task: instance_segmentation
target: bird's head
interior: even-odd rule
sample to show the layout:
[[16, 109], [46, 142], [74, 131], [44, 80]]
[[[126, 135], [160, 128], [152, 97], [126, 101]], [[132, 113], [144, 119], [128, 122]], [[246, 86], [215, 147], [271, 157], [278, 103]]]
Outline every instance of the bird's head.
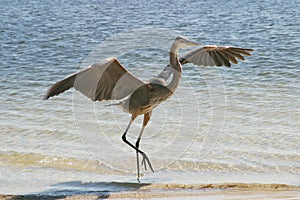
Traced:
[[187, 38], [183, 36], [179, 36], [175, 39], [174, 43], [177, 47], [178, 48], [186, 47], [195, 46], [200, 46], [201, 44], [197, 42], [192, 41]]
[[183, 36], [178, 36], [174, 41], [172, 46], [170, 52], [177, 53], [179, 49], [180, 48], [194, 46], [200, 46], [201, 44], [190, 40]]

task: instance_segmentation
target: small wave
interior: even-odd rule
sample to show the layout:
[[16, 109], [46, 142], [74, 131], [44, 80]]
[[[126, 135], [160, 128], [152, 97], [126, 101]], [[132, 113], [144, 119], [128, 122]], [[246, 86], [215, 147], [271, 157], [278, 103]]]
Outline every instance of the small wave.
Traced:
[[[52, 168], [62, 170], [73, 170], [86, 171], [100, 173], [111, 173], [113, 169], [97, 160], [81, 160], [77, 158], [66, 157], [62, 157], [49, 155], [44, 155], [33, 153], [6, 152], [0, 151], [0, 161], [1, 165], [20, 167], [39, 167]], [[113, 173], [122, 173], [117, 171]]]

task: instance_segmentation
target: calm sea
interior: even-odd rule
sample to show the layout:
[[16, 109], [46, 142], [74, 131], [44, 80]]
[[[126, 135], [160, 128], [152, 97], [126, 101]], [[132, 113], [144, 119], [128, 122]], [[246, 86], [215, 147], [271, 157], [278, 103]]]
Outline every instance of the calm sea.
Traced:
[[[0, 194], [21, 194], [63, 191], [98, 191], [97, 185], [83, 183], [135, 182], [135, 152], [122, 142], [121, 137], [131, 117], [116, 107], [106, 107], [110, 102], [92, 102], [76, 91], [71, 90], [47, 101], [41, 100], [50, 85], [89, 64], [111, 56], [117, 57], [134, 74], [144, 80], [156, 76], [168, 62], [168, 52], [174, 38], [179, 34], [207, 45], [230, 45], [255, 49], [253, 56], [231, 68], [198, 67], [191, 65], [184, 65], [182, 81], [174, 96], [155, 109], [150, 123], [146, 129], [140, 146], [150, 157], [156, 173], [143, 170], [142, 183], [183, 183], [188, 184], [230, 182], [281, 183], [300, 185], [300, 38], [300, 5], [298, 0], [284, 1], [186, 1], [182, 0], [158, 2], [153, 0], [143, 1], [37, 1], [2, 0], [0, 4], [0, 136]], [[139, 132], [143, 120], [137, 119], [128, 134], [128, 139], [134, 142]]]

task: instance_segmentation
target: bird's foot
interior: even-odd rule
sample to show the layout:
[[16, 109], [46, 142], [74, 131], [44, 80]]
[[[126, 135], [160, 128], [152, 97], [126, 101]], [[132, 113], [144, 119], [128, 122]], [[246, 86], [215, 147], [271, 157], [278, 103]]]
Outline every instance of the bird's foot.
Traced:
[[152, 167], [152, 165], [149, 158], [148, 157], [144, 152], [140, 152], [143, 158], [142, 159], [141, 165], [143, 165], [146, 171], [147, 169], [147, 165], [148, 165], [150, 169], [154, 174], [154, 171]]

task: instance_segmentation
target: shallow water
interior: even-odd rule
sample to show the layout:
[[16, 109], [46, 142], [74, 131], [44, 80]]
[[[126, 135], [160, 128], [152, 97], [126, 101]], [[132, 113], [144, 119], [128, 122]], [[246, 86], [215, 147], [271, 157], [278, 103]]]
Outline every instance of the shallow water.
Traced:
[[[20, 194], [46, 191], [62, 183], [76, 181], [97, 182], [135, 182], [135, 153], [121, 141], [121, 136], [129, 120], [128, 114], [122, 113], [118, 107], [105, 107], [109, 102], [94, 103], [79, 93], [72, 90], [46, 101], [42, 101], [43, 96], [50, 85], [90, 63], [112, 56], [118, 57], [123, 64], [134, 74], [144, 80], [151, 78], [159, 73], [168, 62], [168, 50], [173, 40], [179, 33], [204, 44], [231, 45], [255, 49], [253, 56], [231, 68], [206, 68], [189, 65], [184, 66], [183, 79], [174, 96], [155, 109], [153, 116], [144, 134], [141, 144], [142, 149], [149, 155], [155, 169], [155, 173], [144, 171], [143, 183], [182, 183], [191, 184], [201, 183], [236, 182], [282, 183], [300, 185], [300, 124], [300, 78], [299, 42], [300, 22], [299, 3], [295, 1], [284, 2], [222, 1], [208, 3], [200, 1], [183, 1], [158, 3], [154, 1], [139, 3], [134, 1], [124, 2], [73, 1], [62, 4], [57, 1], [31, 1], [27, 3], [14, 1], [1, 1], [0, 54], [1, 58], [0, 69], [0, 126], [0, 193]], [[128, 137], [133, 142], [137, 136], [142, 122], [139, 118], [131, 128]]]

